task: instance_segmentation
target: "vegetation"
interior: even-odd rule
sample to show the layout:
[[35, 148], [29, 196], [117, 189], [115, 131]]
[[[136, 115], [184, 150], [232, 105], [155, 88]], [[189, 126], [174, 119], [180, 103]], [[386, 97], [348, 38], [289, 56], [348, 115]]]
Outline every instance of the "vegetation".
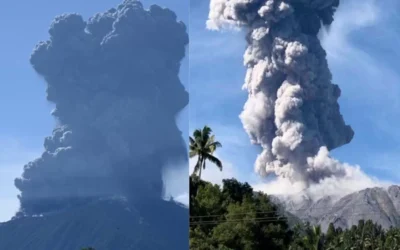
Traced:
[[221, 162], [218, 158], [213, 155], [217, 148], [222, 147], [221, 143], [215, 140], [215, 135], [212, 135], [212, 131], [210, 127], [204, 125], [203, 129], [196, 129], [193, 133], [193, 138], [191, 135], [189, 138], [190, 143], [189, 148], [189, 154], [190, 158], [197, 156], [198, 158], [196, 165], [195, 164], [193, 175], [198, 174], [199, 178], [201, 178], [201, 174], [202, 170], [206, 168], [206, 161], [209, 161], [213, 163], [222, 171], [223, 166]]
[[287, 224], [285, 220], [277, 214], [277, 208], [271, 203], [266, 195], [260, 194], [253, 194], [253, 190], [247, 183], [243, 184], [233, 179], [224, 180], [222, 188], [218, 186], [201, 180], [196, 176], [191, 176], [190, 181], [191, 194], [190, 201], [190, 249], [203, 250], [212, 250], [216, 249], [227, 250], [237, 250], [242, 249], [246, 250], [257, 249], [287, 249], [291, 240], [292, 236]]
[[278, 208], [269, 200], [268, 195], [256, 192], [246, 183], [241, 183], [234, 179], [225, 179], [221, 187], [202, 180], [197, 176], [191, 176], [190, 181], [190, 250], [258, 250], [262, 249], [291, 250], [400, 250], [400, 229], [394, 228], [386, 230], [371, 221], [361, 221], [350, 229], [343, 230], [330, 224], [327, 232], [323, 233], [320, 227], [307, 224], [289, 227], [286, 218], [278, 214]]

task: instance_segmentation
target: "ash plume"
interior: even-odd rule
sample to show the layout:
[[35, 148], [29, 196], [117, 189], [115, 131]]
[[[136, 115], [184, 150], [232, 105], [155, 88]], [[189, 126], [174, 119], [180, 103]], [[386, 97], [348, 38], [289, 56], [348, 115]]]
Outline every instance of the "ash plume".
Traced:
[[281, 179], [286, 178], [292, 183], [300, 183], [303, 189], [328, 178], [344, 178], [346, 174], [346, 166], [329, 156], [329, 151], [348, 143], [352, 140], [354, 133], [351, 127], [345, 124], [339, 108], [338, 102], [341, 92], [338, 86], [332, 83], [332, 77], [326, 58], [326, 54], [317, 36], [322, 27], [328, 27], [333, 21], [334, 14], [339, 4], [339, 0], [211, 0], [208, 24], [208, 29], [242, 29], [246, 31], [247, 48], [244, 55], [244, 61], [247, 71], [243, 88], [248, 91], [248, 99], [240, 116], [242, 123], [252, 142], [261, 146], [262, 150], [255, 163], [255, 170], [262, 175], [274, 175]]
[[187, 152], [181, 133], [176, 124], [175, 117], [188, 103], [188, 95], [178, 77], [181, 61], [185, 55], [185, 46], [189, 43], [185, 25], [178, 21], [174, 12], [155, 5], [146, 10], [139, 1], [125, 0], [122, 4], [103, 13], [96, 14], [86, 21], [79, 14], [66, 14], [56, 17], [49, 29], [49, 40], [38, 43], [31, 56], [30, 61], [34, 69], [47, 83], [47, 100], [55, 105], [52, 115], [57, 119], [57, 125], [52, 134], [43, 141], [45, 150], [41, 157], [27, 164], [21, 178], [15, 179], [15, 185], [20, 191], [20, 215], [42, 214], [73, 205], [87, 198], [103, 196], [123, 196], [137, 201], [161, 199], [163, 187], [162, 170], [166, 162], [187, 160]]

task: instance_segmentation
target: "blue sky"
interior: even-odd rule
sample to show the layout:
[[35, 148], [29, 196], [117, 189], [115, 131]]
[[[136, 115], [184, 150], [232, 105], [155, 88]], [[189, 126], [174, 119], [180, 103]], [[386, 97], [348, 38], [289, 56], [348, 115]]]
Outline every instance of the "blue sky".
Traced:
[[[356, 5], [358, 1], [349, 1], [337, 14], [337, 18], [329, 35], [324, 37], [323, 43], [328, 52], [328, 58], [335, 81], [342, 88], [341, 109], [346, 122], [352, 126], [356, 134], [353, 141], [348, 145], [336, 150], [332, 154], [341, 161], [360, 165], [367, 174], [397, 183], [400, 179], [398, 168], [399, 162], [400, 133], [398, 126], [400, 119], [400, 71], [397, 63], [400, 53], [397, 49], [400, 38], [400, 21], [395, 11], [400, 5], [396, 0], [386, 0], [380, 1], [366, 0]], [[24, 2], [7, 1], [4, 6], [6, 10], [0, 17], [0, 28], [7, 38], [2, 40], [0, 51], [0, 112], [2, 116], [0, 130], [0, 222], [9, 219], [18, 205], [16, 198], [17, 191], [13, 185], [13, 179], [21, 173], [23, 165], [41, 154], [44, 137], [50, 134], [54, 125], [50, 112], [53, 107], [45, 101], [45, 85], [29, 65], [29, 56], [35, 44], [39, 41], [48, 38], [47, 30], [51, 21], [56, 15], [67, 12], [79, 12], [86, 18], [97, 12], [105, 10], [118, 4], [119, 0], [100, 1], [92, 0], [83, 1], [73, 0], [61, 2], [46, 0]], [[208, 1], [193, 0], [190, 6], [190, 64], [186, 58], [183, 64], [181, 78], [190, 92], [190, 108], [183, 113], [179, 123], [185, 135], [188, 131], [187, 121], [189, 117], [189, 131], [207, 125], [211, 126], [224, 147], [217, 154], [224, 161], [225, 170], [221, 173], [210, 164], [203, 177], [217, 183], [224, 177], [235, 177], [243, 181], [257, 182], [258, 178], [253, 173], [253, 164], [259, 150], [251, 145], [238, 117], [246, 99], [246, 92], [240, 90], [244, 80], [245, 70], [242, 63], [242, 57], [245, 47], [243, 34], [227, 32], [222, 33], [205, 30], [205, 23], [208, 12]], [[189, 4], [181, 0], [151, 0], [151, 2], [172, 8], [186, 24], [189, 19]], [[170, 192], [176, 195], [186, 192], [180, 182], [175, 182]], [[182, 170], [175, 179], [186, 180], [187, 170]], [[150, 1], [144, 0], [144, 4], [148, 7]]]
[[[91, 0], [79, 0], [61, 1], [39, 0], [37, 1], [8, 1], [2, 4], [5, 10], [0, 17], [0, 27], [3, 37], [0, 48], [0, 112], [1, 116], [0, 135], [0, 222], [7, 220], [12, 216], [18, 207], [18, 201], [16, 197], [18, 193], [13, 184], [14, 178], [20, 175], [25, 164], [39, 156], [43, 151], [43, 142], [45, 137], [50, 135], [55, 124], [50, 114], [52, 107], [45, 99], [45, 84], [35, 73], [29, 63], [29, 58], [32, 51], [37, 42], [48, 39], [48, 29], [54, 17], [61, 14], [74, 12], [82, 15], [86, 19], [96, 13], [104, 11], [119, 4], [122, 0], [109, 0], [105, 1]], [[173, 9], [181, 20], [188, 24], [189, 12], [189, 4], [179, 0], [145, 0], [141, 2], [147, 7], [151, 4], [156, 4]], [[187, 57], [183, 63], [181, 79], [186, 86], [188, 81], [188, 62]], [[180, 118], [180, 126], [184, 133], [187, 134], [188, 112], [184, 111]]]
[[[398, 65], [399, 52], [397, 48], [400, 37], [400, 20], [395, 11], [400, 5], [396, 0], [376, 1], [372, 0], [360, 1], [352, 0], [342, 4], [330, 33], [323, 36], [323, 45], [328, 53], [328, 59], [335, 83], [341, 87], [342, 93], [340, 100], [341, 110], [345, 120], [355, 131], [355, 137], [350, 144], [335, 150], [332, 155], [341, 161], [360, 166], [370, 176], [396, 183], [400, 180], [398, 169], [400, 157], [398, 153], [400, 144], [399, 122], [400, 71]], [[259, 151], [256, 147], [251, 145], [238, 117], [248, 94], [240, 89], [244, 81], [245, 71], [241, 59], [245, 48], [243, 33], [207, 31], [205, 27], [208, 11], [208, 0], [191, 7], [190, 28], [191, 35], [190, 58], [190, 130], [201, 127], [206, 124], [212, 127], [224, 147], [217, 154], [225, 163], [227, 170], [220, 173], [210, 164], [203, 177], [218, 183], [221, 177], [229, 177], [234, 176], [243, 181], [257, 183], [258, 177], [253, 174], [253, 163]]]

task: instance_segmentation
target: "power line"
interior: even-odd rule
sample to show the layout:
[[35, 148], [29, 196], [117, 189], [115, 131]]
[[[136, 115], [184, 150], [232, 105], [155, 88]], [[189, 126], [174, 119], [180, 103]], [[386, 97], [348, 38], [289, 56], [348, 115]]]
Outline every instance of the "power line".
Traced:
[[191, 222], [190, 224], [191, 226], [200, 225], [214, 225], [224, 223], [228, 223], [247, 222], [251, 222], [255, 223], [266, 222], [283, 222], [287, 220], [283, 219], [280, 219], [277, 217], [276, 219], [270, 218], [261, 218], [247, 219], [249, 220], [243, 219], [232, 220], [218, 221], [207, 221]]
[[[191, 226], [200, 225], [212, 225], [224, 223], [241, 222], [253, 222], [257, 223], [264, 222], [280, 222], [287, 221], [288, 219], [282, 216], [263, 216], [265, 217], [257, 218], [252, 218], [232, 219], [211, 220], [207, 220], [191, 221], [190, 224]], [[377, 212], [365, 212], [363, 213], [354, 213], [349, 217], [353, 217], [357, 215], [360, 216], [364, 215], [381, 214]], [[250, 214], [254, 215], [254, 213], [247, 213]], [[301, 220], [300, 217], [299, 220]]]
[[[252, 212], [236, 213], [232, 213], [229, 215], [241, 215], [260, 214], [271, 214], [278, 213], [280, 209], [278, 209], [274, 211], [256, 211]], [[202, 218], [218, 217], [225, 216], [225, 214], [216, 214], [212, 215], [192, 216], [190, 216], [191, 219]], [[294, 213], [301, 211], [303, 211], [310, 210], [310, 208], [309, 206], [308, 208], [296, 209], [293, 210], [289, 209], [285, 209], [285, 212]], [[328, 210], [329, 209], [336, 208], [336, 206], [321, 206], [323, 207], [312, 208], [311, 210]], [[360, 206], [364, 206], [367, 204], [363, 203], [358, 203], [360, 204], [352, 204], [351, 210], [354, 211], [354, 208]]]
[[[242, 215], [259, 214], [267, 214], [276, 213], [276, 211], [268, 211], [264, 212], [253, 212], [237, 213], [231, 213], [228, 215]], [[217, 215], [211, 215], [195, 216], [190, 216], [191, 220], [193, 217], [194, 219], [197, 218], [202, 218], [219, 217], [227, 215], [225, 214], [221, 214]]]

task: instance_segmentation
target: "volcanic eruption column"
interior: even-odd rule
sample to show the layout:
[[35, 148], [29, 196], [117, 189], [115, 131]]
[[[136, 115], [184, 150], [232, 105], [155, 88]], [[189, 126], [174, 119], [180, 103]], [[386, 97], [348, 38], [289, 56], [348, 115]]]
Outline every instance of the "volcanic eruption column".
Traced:
[[339, 109], [338, 100], [341, 93], [339, 87], [331, 82], [332, 78], [326, 59], [326, 53], [322, 47], [317, 35], [323, 26], [329, 26], [333, 21], [333, 17], [340, 0], [211, 0], [208, 24], [208, 29], [216, 29], [242, 28], [246, 30], [247, 49], [244, 55], [244, 65], [248, 68], [243, 88], [248, 90], [248, 99], [240, 116], [242, 123], [252, 142], [262, 147], [262, 152], [258, 157], [255, 164], [256, 171], [262, 175], [273, 174], [281, 178], [287, 178], [291, 181], [304, 184], [304, 188], [327, 177], [341, 177], [345, 175], [345, 169], [342, 164], [329, 156], [329, 151], [348, 143], [352, 140], [354, 133], [350, 126], [345, 124]]
[[161, 199], [163, 185], [161, 175], [162, 167], [168, 162], [175, 160], [185, 160], [187, 156], [186, 148], [181, 134], [176, 124], [175, 117], [188, 103], [188, 95], [178, 77], [181, 59], [185, 56], [185, 46], [189, 43], [185, 25], [178, 21], [173, 11], [152, 5], [149, 10], [145, 10], [140, 2], [132, 0], [126, 0], [116, 8], [111, 9], [104, 13], [97, 14], [85, 22], [81, 16], [76, 14], [67, 14], [56, 17], [49, 30], [50, 40], [38, 43], [31, 57], [31, 63], [38, 74], [43, 77], [47, 84], [47, 99], [56, 105], [52, 115], [58, 120], [52, 136], [46, 138], [44, 143], [45, 151], [41, 157], [25, 165], [22, 177], [15, 180], [15, 185], [20, 191], [20, 215], [30, 215], [50, 212], [74, 204], [74, 201], [92, 197], [118, 195], [140, 199]]

